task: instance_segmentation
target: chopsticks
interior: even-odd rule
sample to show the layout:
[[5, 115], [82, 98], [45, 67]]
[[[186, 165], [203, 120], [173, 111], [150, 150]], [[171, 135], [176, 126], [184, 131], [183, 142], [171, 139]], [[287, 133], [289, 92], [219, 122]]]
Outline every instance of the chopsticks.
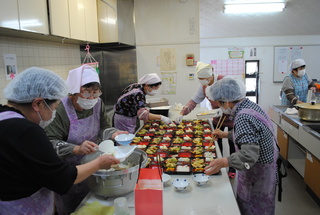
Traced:
[[[226, 117], [227, 116], [223, 116], [223, 113], [220, 117], [218, 122], [216, 126], [216, 129], [220, 129], [222, 125], [223, 124]], [[216, 137], [216, 135], [212, 135], [212, 139], [210, 141], [208, 149], [210, 149], [211, 145], [212, 147], [213, 142]]]
[[157, 154], [157, 165], [158, 163], [157, 167], [161, 181], [162, 183], [162, 174], [163, 170], [162, 172], [162, 166], [161, 155], [159, 154]]

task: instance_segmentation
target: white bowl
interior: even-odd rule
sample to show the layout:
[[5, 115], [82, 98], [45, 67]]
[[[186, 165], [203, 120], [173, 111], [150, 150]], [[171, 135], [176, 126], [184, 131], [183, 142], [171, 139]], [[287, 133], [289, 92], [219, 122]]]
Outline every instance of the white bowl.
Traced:
[[163, 173], [162, 176], [163, 185], [169, 185], [169, 183], [171, 180], [171, 176], [167, 174]]
[[187, 188], [189, 186], [190, 182], [189, 183], [188, 179], [182, 178], [177, 178], [179, 179], [174, 179], [176, 180], [172, 181], [172, 184], [176, 190], [183, 190]]
[[194, 174], [193, 177], [193, 181], [198, 185], [202, 185], [206, 184], [209, 180], [209, 176], [204, 174], [205, 173], [201, 173], [199, 174]]
[[135, 136], [134, 134], [121, 134], [115, 137], [115, 141], [122, 145], [129, 145], [132, 141]]

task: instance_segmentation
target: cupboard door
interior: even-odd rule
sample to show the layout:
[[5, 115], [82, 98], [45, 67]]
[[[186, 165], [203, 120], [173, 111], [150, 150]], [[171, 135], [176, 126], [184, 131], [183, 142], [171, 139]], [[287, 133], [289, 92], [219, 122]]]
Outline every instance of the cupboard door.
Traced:
[[18, 5], [18, 0], [0, 0], [1, 7], [0, 8], [0, 27], [15, 29], [19, 30], [20, 28], [19, 24]]
[[86, 29], [86, 40], [92, 42], [98, 42], [99, 38], [98, 37], [98, 29], [97, 10], [97, 4], [96, 0], [85, 0], [85, 19], [86, 25], [85, 23]]
[[286, 160], [288, 160], [288, 136], [278, 125], [277, 132], [277, 136], [278, 144], [280, 148], [280, 155]]
[[45, 0], [19, 0], [18, 3], [19, 18], [20, 24], [20, 30], [35, 32], [44, 34], [48, 35], [49, 33], [48, 21], [47, 8], [47, 1]]
[[85, 17], [84, 8], [85, 10], [84, 0], [69, 0], [69, 9], [70, 29], [70, 37], [74, 39], [82, 40], [86, 41], [86, 34]]
[[305, 167], [304, 180], [305, 182], [316, 195], [320, 198], [320, 159], [319, 161], [316, 157], [309, 153], [307, 153], [306, 163]]
[[68, 38], [70, 38], [70, 34], [69, 15], [69, 11], [68, 0], [49, 0], [49, 6], [50, 22], [50, 26], [51, 34], [54, 35], [63, 37]]
[[110, 0], [105, 2], [103, 1], [98, 1], [98, 13], [99, 21], [98, 19], [99, 31], [99, 43], [117, 42], [119, 41], [118, 36], [118, 30], [117, 9], [117, 2], [114, 0]]

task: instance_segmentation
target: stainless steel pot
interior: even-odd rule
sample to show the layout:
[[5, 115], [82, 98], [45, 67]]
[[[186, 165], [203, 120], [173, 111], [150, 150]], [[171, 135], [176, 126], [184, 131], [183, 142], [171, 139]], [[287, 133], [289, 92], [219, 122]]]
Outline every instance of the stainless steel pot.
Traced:
[[306, 103], [301, 103], [303, 104], [296, 104], [295, 107], [298, 111], [298, 116], [299, 114], [300, 119], [308, 121], [320, 121], [320, 104], [314, 104], [314, 105]]
[[[133, 165], [133, 167], [124, 170], [112, 171], [108, 172], [103, 170], [98, 171], [91, 175], [87, 180], [88, 186], [91, 191], [97, 195], [105, 197], [123, 196], [133, 191], [138, 178], [139, 170], [140, 158], [142, 158], [141, 168], [145, 167], [147, 162], [147, 154], [143, 151], [139, 149], [135, 149], [133, 153], [121, 163], [125, 164], [129, 164], [129, 163]], [[86, 156], [82, 159], [81, 163], [83, 164], [93, 160], [102, 154], [102, 152], [98, 151], [97, 152]]]

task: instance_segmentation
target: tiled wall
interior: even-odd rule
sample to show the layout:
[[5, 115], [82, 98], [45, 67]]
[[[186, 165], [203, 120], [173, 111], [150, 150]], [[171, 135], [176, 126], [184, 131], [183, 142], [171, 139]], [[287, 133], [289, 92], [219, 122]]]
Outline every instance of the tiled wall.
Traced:
[[0, 104], [6, 104], [7, 102], [3, 94], [3, 90], [10, 80], [6, 80], [5, 67], [3, 56], [3, 54], [16, 54], [18, 74], [19, 73], [28, 68], [33, 66], [48, 69], [58, 74], [64, 79], [67, 79], [68, 71], [81, 65], [80, 50], [78, 45], [68, 44], [28, 39], [14, 38], [10, 37], [0, 36]]

